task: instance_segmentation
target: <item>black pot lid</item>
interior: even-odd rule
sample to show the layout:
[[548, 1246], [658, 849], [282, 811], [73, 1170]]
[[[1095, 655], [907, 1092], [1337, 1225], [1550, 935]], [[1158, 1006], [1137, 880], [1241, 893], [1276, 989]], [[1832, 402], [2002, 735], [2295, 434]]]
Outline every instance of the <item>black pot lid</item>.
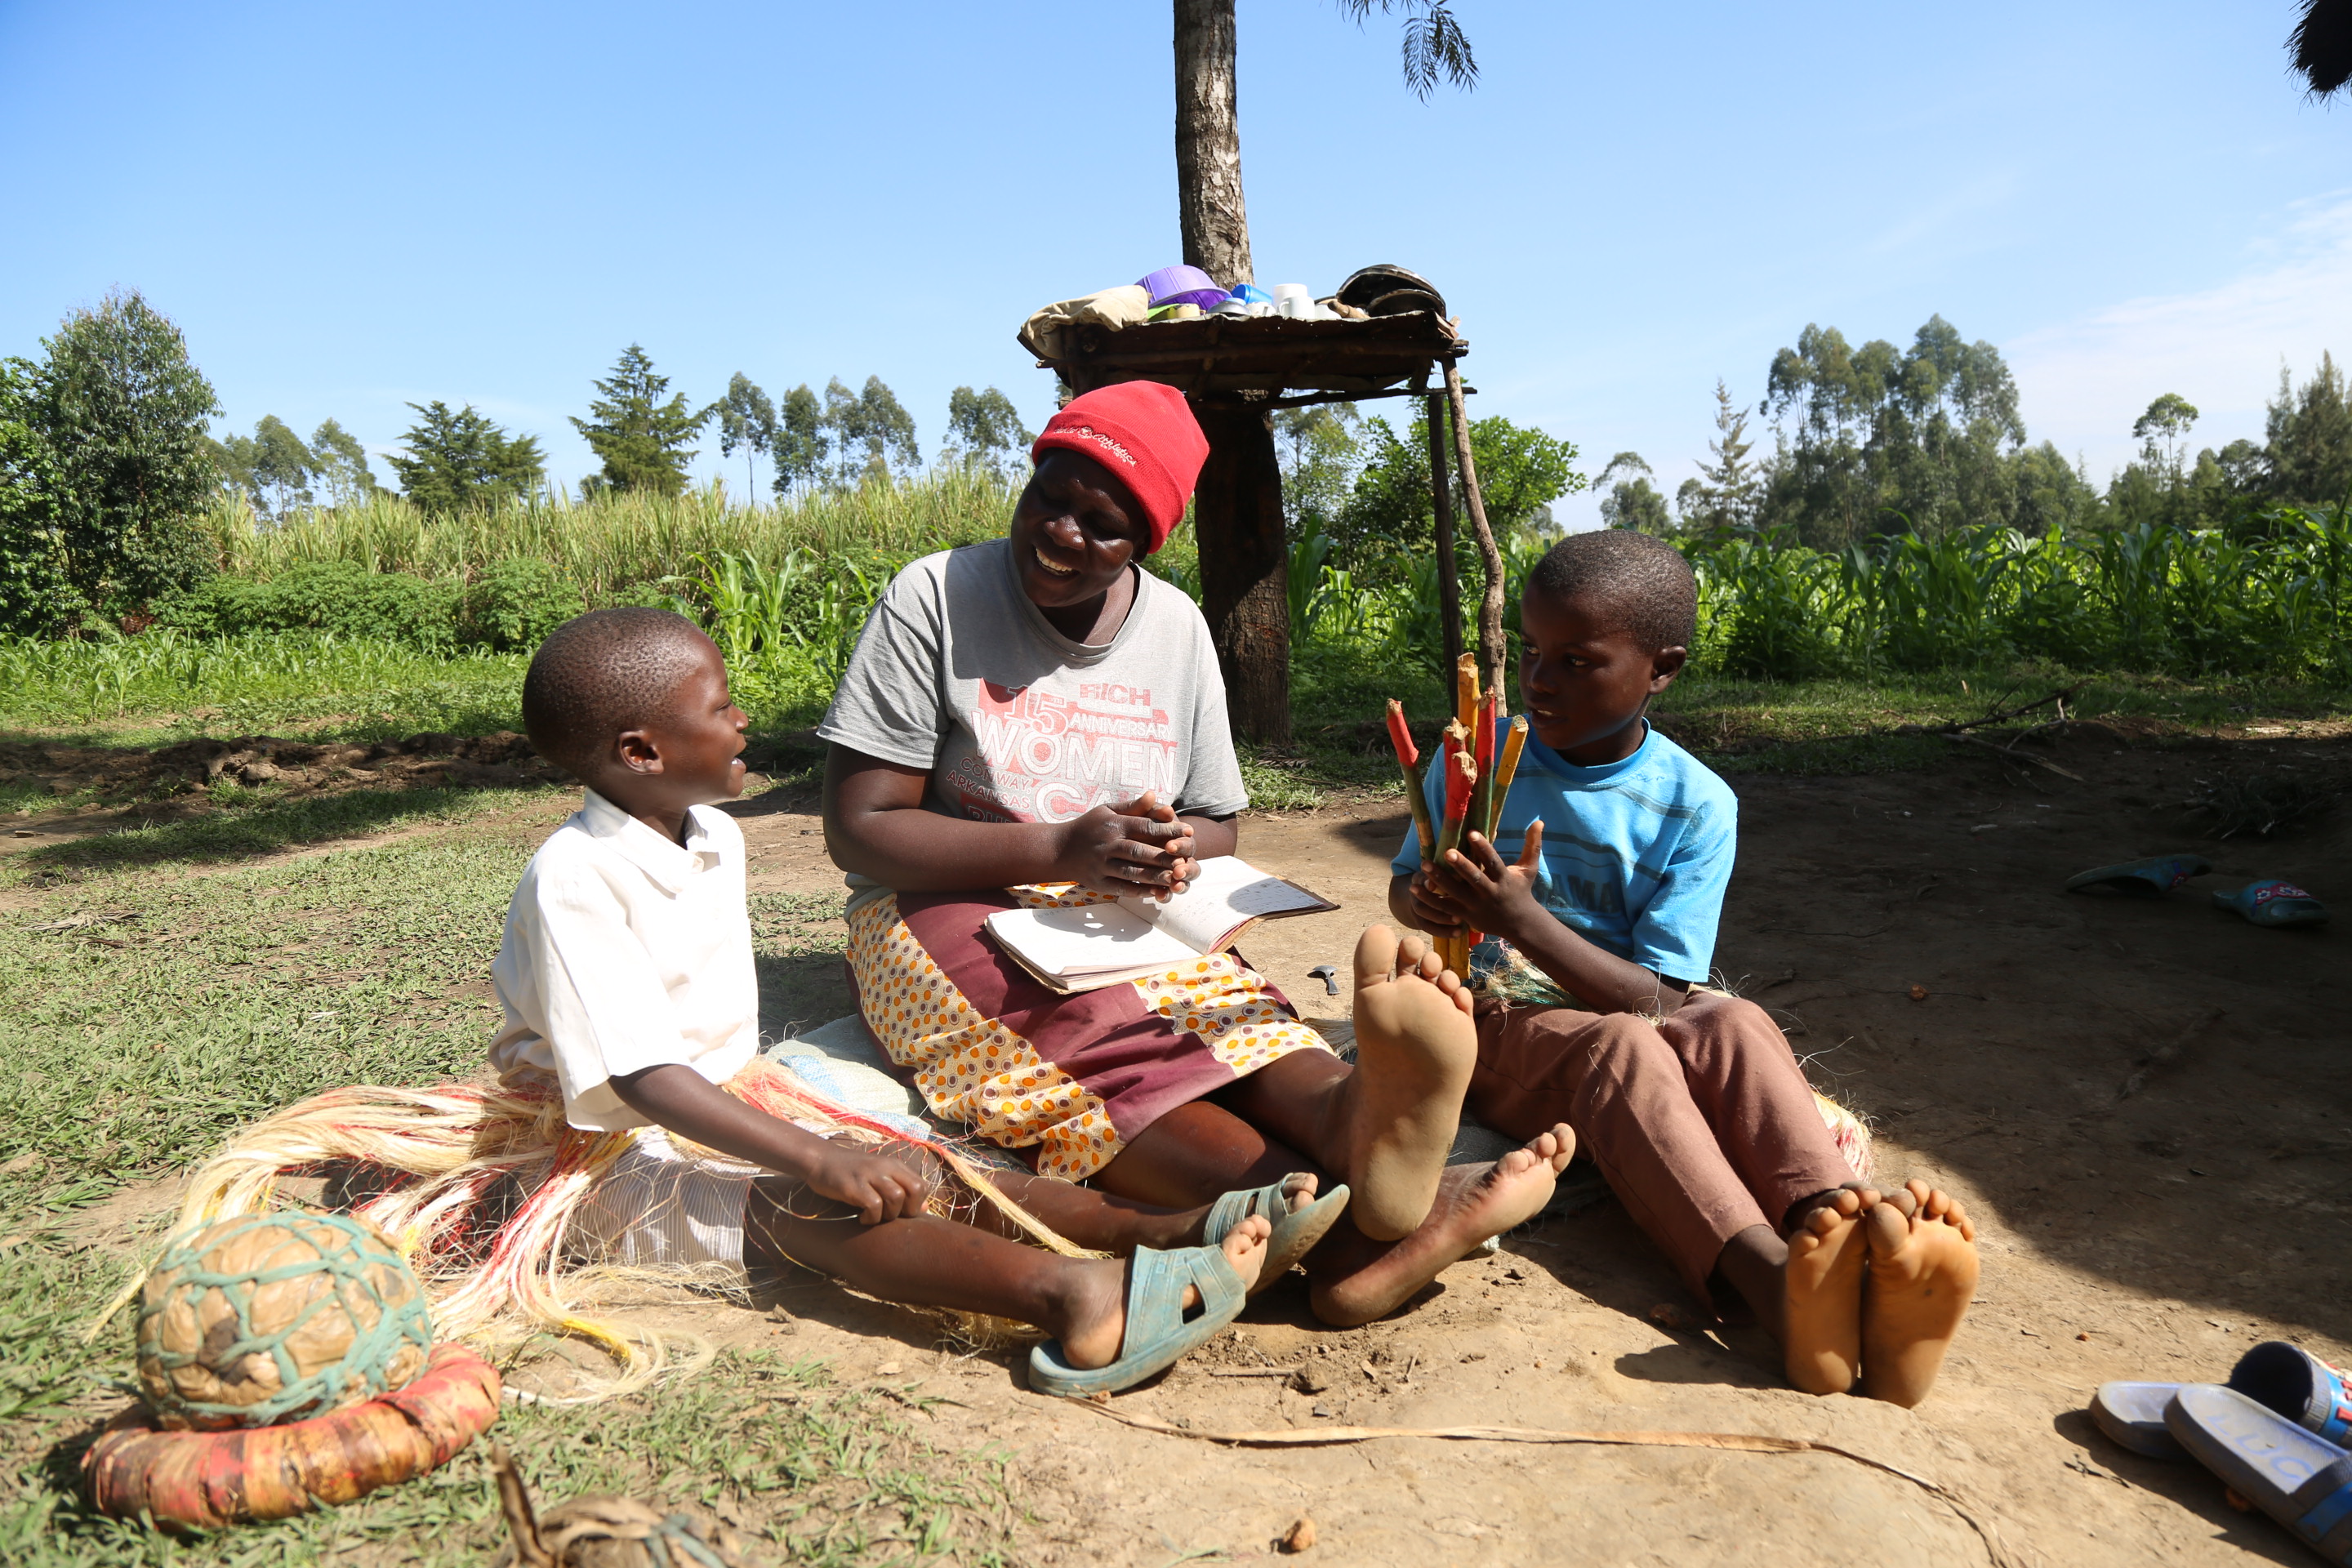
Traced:
[[[1359, 269], [1342, 283], [1335, 296], [1339, 301], [1370, 310], [1373, 301], [1403, 289], [1418, 290], [1428, 295], [1439, 315], [1444, 313], [1444, 297], [1427, 279], [1394, 264], [1381, 264]], [[1416, 305], [1413, 309], [1431, 308]]]

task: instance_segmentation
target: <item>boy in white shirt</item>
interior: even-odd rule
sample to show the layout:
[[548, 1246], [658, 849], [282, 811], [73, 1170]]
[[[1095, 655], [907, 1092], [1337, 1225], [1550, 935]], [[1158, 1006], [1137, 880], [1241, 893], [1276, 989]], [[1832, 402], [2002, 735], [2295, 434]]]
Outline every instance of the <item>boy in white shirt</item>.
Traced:
[[928, 1212], [951, 1200], [945, 1164], [916, 1141], [877, 1147], [828, 1138], [746, 1102], [760, 1043], [740, 829], [712, 805], [740, 795], [745, 715], [732, 704], [719, 652], [691, 622], [665, 611], [618, 608], [583, 616], [559, 628], [537, 652], [524, 683], [523, 718], [534, 746], [587, 784], [584, 805], [540, 848], [516, 891], [493, 973], [508, 1020], [491, 1052], [504, 1079], [554, 1079], [571, 1126], [593, 1131], [642, 1130], [639, 1153], [677, 1160], [680, 1142], [772, 1173], [714, 1190], [744, 1194], [740, 1218], [702, 1206], [667, 1260], [723, 1255], [732, 1243], [746, 1266], [795, 1260], [887, 1300], [978, 1312], [1035, 1324], [1059, 1340], [1033, 1357], [1032, 1385], [1072, 1394], [1125, 1386], [1164, 1367], [1231, 1321], [1259, 1278], [1277, 1222], [1284, 1233], [1276, 1258], [1302, 1254], [1339, 1215], [1342, 1194], [1313, 1202], [1311, 1176], [1183, 1213], [1153, 1209], [1050, 1178], [992, 1173], [998, 1190], [1071, 1243], [1133, 1259], [1071, 1258], [1016, 1241], [1016, 1225], [990, 1203], [961, 1202], [954, 1220]]

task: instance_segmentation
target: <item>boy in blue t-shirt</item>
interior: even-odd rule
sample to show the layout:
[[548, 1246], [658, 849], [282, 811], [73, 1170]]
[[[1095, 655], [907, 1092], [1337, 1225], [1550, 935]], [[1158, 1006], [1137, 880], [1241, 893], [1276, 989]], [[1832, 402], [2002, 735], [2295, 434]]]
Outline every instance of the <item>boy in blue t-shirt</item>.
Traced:
[[1654, 537], [1612, 529], [1566, 537], [1530, 573], [1522, 598], [1521, 688], [1532, 731], [1500, 816], [1499, 837], [1522, 844], [1515, 863], [1476, 833], [1432, 868], [1411, 833], [1394, 861], [1390, 906], [1398, 918], [1435, 934], [1484, 931], [1478, 966], [1495, 963], [1506, 942], [1574, 1002], [1565, 1006], [1523, 1006], [1491, 998], [1477, 1008], [1479, 1055], [1465, 1109], [1512, 1137], [1565, 1121], [1629, 1210], [1704, 1300], [1728, 1286], [1781, 1342], [1790, 1381], [1810, 1393], [1859, 1393], [1911, 1406], [1927, 1394], [1972, 1293], [1978, 1271], [1972, 1226], [1957, 1202], [1919, 1181], [1885, 1194], [1855, 1181], [1781, 1032], [1757, 1005], [1705, 989], [1735, 854], [1737, 799], [1722, 780], [1645, 721], [1645, 708], [1681, 671], [1696, 630], [1696, 584], [1680, 552]]

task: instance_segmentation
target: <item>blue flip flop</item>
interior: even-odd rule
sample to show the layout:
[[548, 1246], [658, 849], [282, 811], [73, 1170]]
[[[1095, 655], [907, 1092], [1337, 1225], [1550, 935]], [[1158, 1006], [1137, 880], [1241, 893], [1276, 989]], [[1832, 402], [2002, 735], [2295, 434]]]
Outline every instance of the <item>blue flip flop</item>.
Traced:
[[2326, 908], [2299, 886], [2282, 879], [2259, 879], [2231, 893], [2213, 892], [2214, 903], [2239, 913], [2249, 921], [2259, 926], [2281, 927], [2324, 924], [2329, 917]]
[[1344, 1211], [1350, 1196], [1348, 1185], [1340, 1184], [1297, 1212], [1286, 1210], [1285, 1186], [1293, 1177], [1286, 1176], [1260, 1189], [1228, 1191], [1212, 1205], [1203, 1229], [1203, 1241], [1212, 1247], [1221, 1244], [1243, 1219], [1254, 1214], [1265, 1215], [1273, 1225], [1265, 1259], [1249, 1296], [1255, 1296], [1280, 1280], [1322, 1239]]
[[[1123, 1391], [1167, 1368], [1229, 1325], [1246, 1303], [1242, 1279], [1217, 1247], [1202, 1247], [1165, 1251], [1138, 1247], [1129, 1260], [1121, 1353], [1111, 1364], [1097, 1369], [1077, 1369], [1066, 1364], [1058, 1341], [1032, 1347], [1029, 1385], [1035, 1392], [1069, 1398]], [[1188, 1284], [1199, 1289], [1201, 1303], [1189, 1311], [1181, 1304]]]
[[[2344, 1372], [2287, 1342], [2265, 1342], [2248, 1350], [2232, 1370], [2226, 1385], [2330, 1442], [2342, 1446], [2352, 1438], [2352, 1394]], [[2190, 1458], [2170, 1433], [2165, 1410], [2183, 1384], [2121, 1381], [2101, 1384], [2090, 1404], [2090, 1414], [2104, 1433], [2119, 1446], [2151, 1458], [2183, 1461]]]
[[2183, 1384], [2168, 1407], [2167, 1424], [2182, 1447], [2241, 1497], [2263, 1510], [2332, 1563], [2352, 1565], [2352, 1454], [2233, 1389], [2210, 1384]]
[[2190, 879], [2211, 872], [2211, 862], [2192, 853], [2154, 857], [2088, 870], [2068, 879], [2063, 889], [2073, 893], [2104, 888], [2117, 893], [2141, 897], [2158, 897]]

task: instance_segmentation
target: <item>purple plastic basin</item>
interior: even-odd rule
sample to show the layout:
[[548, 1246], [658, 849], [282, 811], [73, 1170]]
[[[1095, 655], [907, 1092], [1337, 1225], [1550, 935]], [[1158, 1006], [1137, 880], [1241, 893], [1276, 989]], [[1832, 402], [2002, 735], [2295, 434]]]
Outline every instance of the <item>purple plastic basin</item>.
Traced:
[[1138, 281], [1146, 291], [1152, 308], [1187, 303], [1209, 310], [1227, 298], [1227, 291], [1218, 287], [1205, 272], [1195, 267], [1180, 265], [1155, 270]]

